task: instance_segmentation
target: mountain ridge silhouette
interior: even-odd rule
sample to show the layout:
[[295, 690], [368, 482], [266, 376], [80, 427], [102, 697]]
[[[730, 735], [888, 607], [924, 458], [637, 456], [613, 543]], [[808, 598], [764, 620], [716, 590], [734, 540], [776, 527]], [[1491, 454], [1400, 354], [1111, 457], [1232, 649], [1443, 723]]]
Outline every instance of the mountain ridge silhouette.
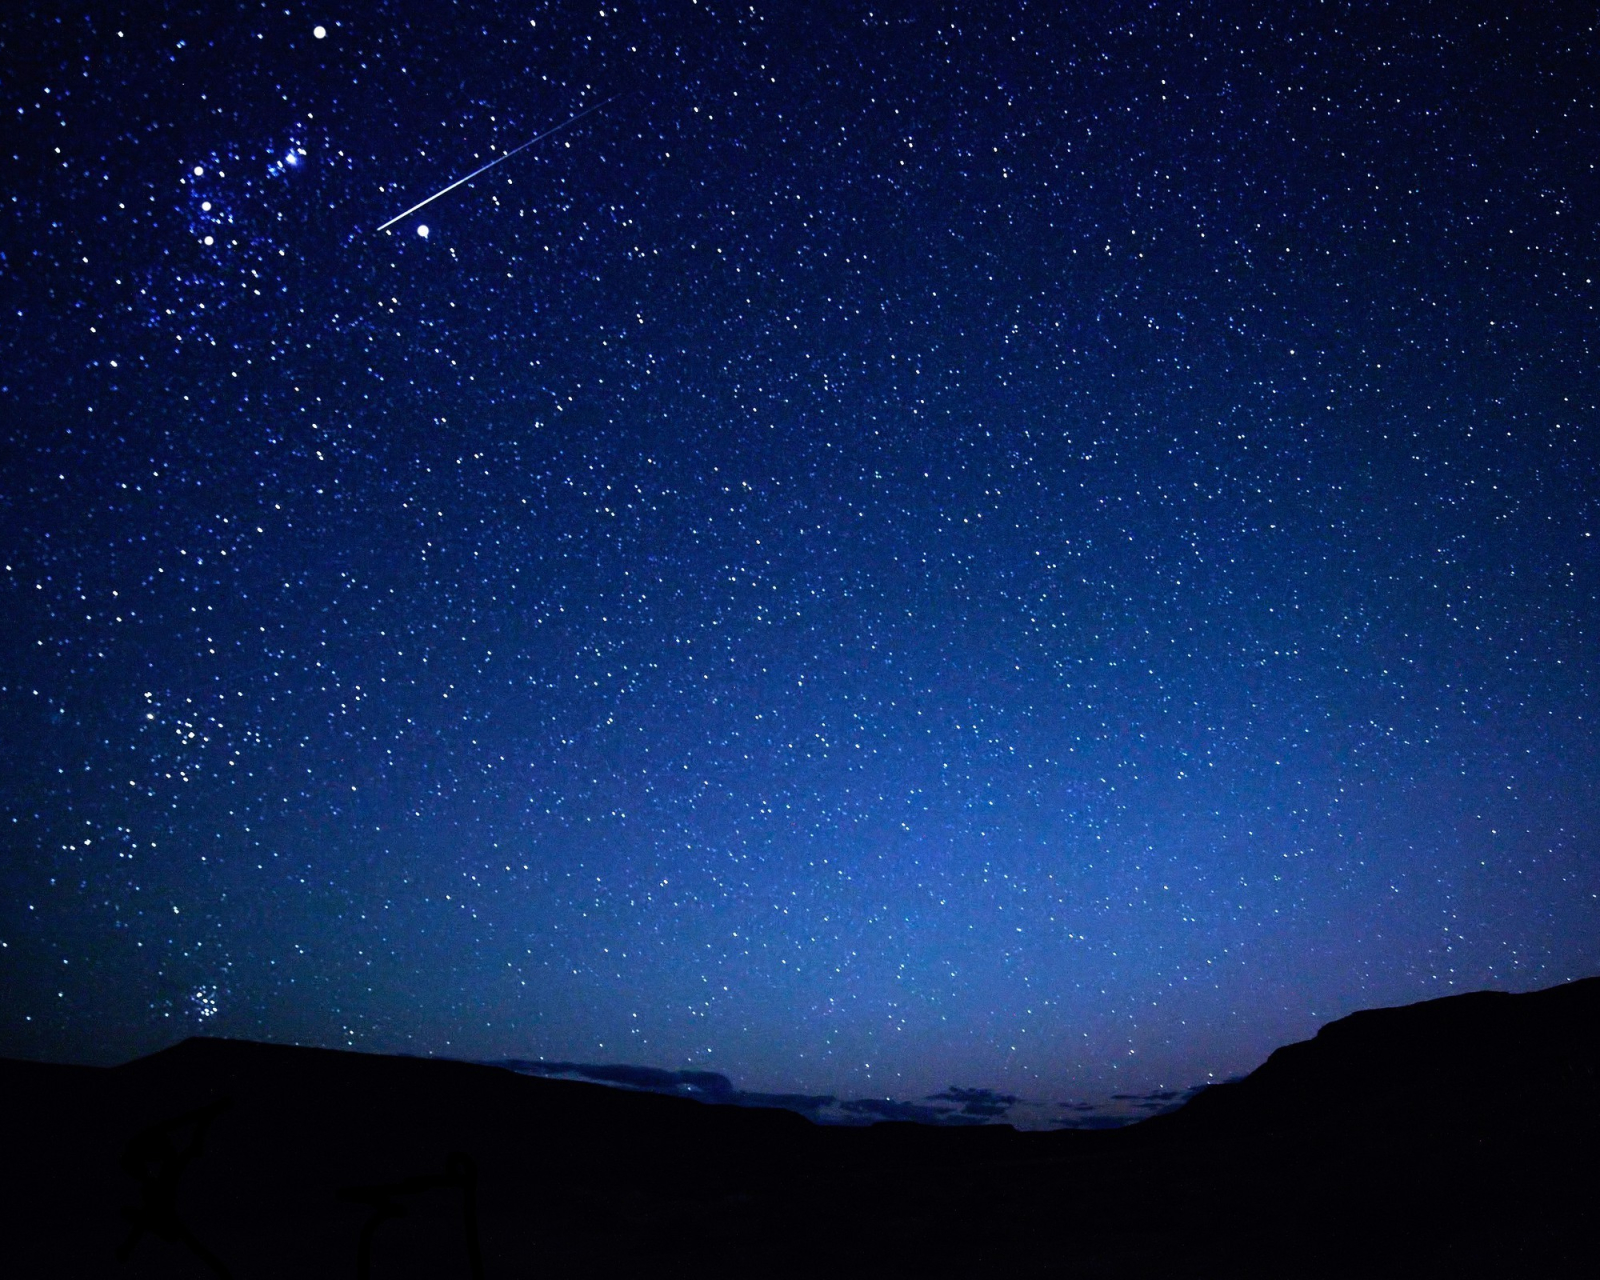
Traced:
[[1600, 978], [1526, 994], [1476, 993], [1350, 1015], [1275, 1053], [1245, 1079], [1207, 1088], [1177, 1110], [1122, 1129], [1021, 1132], [1004, 1125], [935, 1126], [893, 1121], [855, 1128], [817, 1125], [794, 1112], [533, 1076], [479, 1064], [196, 1037], [112, 1069], [0, 1060], [5, 1166], [0, 1268], [6, 1275], [229, 1276], [810, 1275], [824, 1269], [844, 1276], [1015, 1275], [1590, 1275], [1596, 1268], [1600, 1095]]

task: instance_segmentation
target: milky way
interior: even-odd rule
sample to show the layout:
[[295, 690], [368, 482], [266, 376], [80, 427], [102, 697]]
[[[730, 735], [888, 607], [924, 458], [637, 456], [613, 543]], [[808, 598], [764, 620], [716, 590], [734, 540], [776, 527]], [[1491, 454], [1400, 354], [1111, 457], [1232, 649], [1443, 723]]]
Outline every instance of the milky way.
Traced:
[[[4, 526], [0, 655], [0, 1054], [113, 1062], [199, 1032], [390, 1051], [716, 1070], [748, 1089], [911, 1099], [975, 1088], [1056, 1100], [1222, 1079], [1349, 1010], [1488, 986], [1523, 990], [1600, 970], [1597, 377], [1598, 35], [1559, 6], [728, 4], [584, 4], [7, 10], [0, 96], [0, 428]], [[369, 230], [411, 200], [610, 94], [621, 98], [429, 207], [427, 229]]]

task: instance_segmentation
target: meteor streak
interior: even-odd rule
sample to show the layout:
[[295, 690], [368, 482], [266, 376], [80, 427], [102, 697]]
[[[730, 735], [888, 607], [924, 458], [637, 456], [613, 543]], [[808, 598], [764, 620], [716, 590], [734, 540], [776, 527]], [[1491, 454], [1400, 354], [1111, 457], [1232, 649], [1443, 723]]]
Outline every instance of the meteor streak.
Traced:
[[476, 169], [402, 212], [375, 229], [377, 233], [384, 231], [422, 208], [538, 142], [559, 132], [586, 116], [606, 106], [620, 95], [612, 96], [575, 114], [558, 124], [538, 134], [524, 143]]

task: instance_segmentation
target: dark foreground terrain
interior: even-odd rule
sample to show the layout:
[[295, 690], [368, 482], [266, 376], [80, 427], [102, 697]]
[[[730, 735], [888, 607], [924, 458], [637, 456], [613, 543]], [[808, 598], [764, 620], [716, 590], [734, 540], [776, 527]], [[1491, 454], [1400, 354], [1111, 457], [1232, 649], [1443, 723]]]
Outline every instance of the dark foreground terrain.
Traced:
[[1020, 1133], [1007, 1128], [819, 1127], [790, 1112], [744, 1109], [515, 1074], [491, 1067], [197, 1038], [112, 1070], [1, 1061], [0, 1276], [397, 1277], [774, 1276], [1597, 1276], [1600, 1257], [1600, 978], [1529, 994], [1481, 993], [1354, 1015], [1276, 1053], [1246, 1080], [1205, 1091], [1180, 1111], [1123, 1130]]

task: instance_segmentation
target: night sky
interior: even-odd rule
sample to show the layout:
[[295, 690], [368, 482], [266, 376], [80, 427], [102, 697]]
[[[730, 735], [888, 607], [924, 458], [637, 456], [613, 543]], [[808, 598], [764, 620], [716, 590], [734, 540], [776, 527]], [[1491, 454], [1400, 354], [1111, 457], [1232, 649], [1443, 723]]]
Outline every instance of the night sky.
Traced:
[[[1600, 373], [1600, 36], [1591, 7], [1442, 4], [589, 3], [20, 7], [0, 21], [0, 1055], [114, 1063], [198, 1033], [481, 1059], [556, 1059], [723, 1072], [744, 1088], [915, 1100], [957, 1085], [1053, 1102], [1224, 1079], [1345, 1012], [1485, 987], [1525, 990], [1600, 971]], [[614, 94], [606, 104], [380, 233], [383, 221]]]

